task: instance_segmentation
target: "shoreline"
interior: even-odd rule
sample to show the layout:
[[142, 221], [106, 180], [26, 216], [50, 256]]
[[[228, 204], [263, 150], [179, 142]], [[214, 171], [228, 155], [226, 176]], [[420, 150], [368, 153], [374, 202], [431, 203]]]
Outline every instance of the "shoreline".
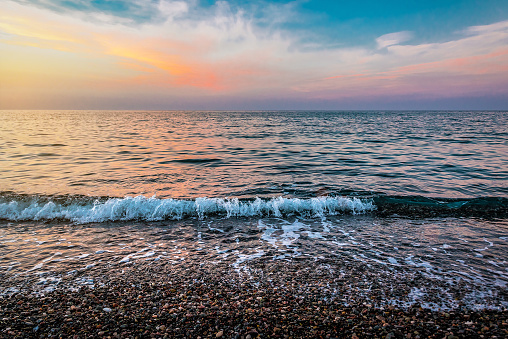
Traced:
[[22, 337], [47, 337], [164, 338], [368, 338], [500, 338], [508, 336], [508, 310], [474, 310], [464, 307], [447, 311], [433, 311], [416, 305], [406, 308], [382, 305], [382, 301], [372, 297], [372, 303], [368, 303], [362, 298], [354, 298], [361, 294], [358, 283], [361, 272], [361, 267], [340, 282], [342, 290], [333, 289], [329, 274], [314, 270], [301, 270], [309, 263], [288, 263], [270, 266], [260, 263], [249, 266], [249, 270], [233, 270], [229, 265], [182, 265], [176, 268], [169, 265], [126, 266], [98, 275], [96, 288], [85, 287], [72, 291], [60, 288], [39, 296], [27, 290], [0, 298], [0, 336], [5, 338]]

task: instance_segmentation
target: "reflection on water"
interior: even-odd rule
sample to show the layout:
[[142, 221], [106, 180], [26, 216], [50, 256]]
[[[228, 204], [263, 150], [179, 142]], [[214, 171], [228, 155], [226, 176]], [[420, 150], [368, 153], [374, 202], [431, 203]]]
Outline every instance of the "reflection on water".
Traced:
[[167, 112], [1, 111], [0, 116], [0, 191], [13, 191], [17, 193], [72, 194], [115, 196], [142, 194], [169, 197], [228, 196], [306, 195], [324, 188], [331, 190], [380, 191], [392, 194], [412, 194], [453, 197], [506, 196], [508, 175], [507, 114], [502, 112], [207, 112]]
[[[489, 221], [470, 219], [424, 219], [420, 220], [350, 216], [324, 218], [261, 218], [223, 219], [215, 218], [145, 223], [107, 223], [86, 225], [19, 223], [4, 224], [0, 229], [0, 278], [0, 294], [32, 286], [36, 290], [50, 290], [56, 288], [72, 288], [99, 283], [102, 277], [121, 272], [128, 266], [163, 265], [186, 268], [197, 265], [225, 265], [239, 272], [248, 272], [252, 264], [292, 261], [308, 261], [308, 267], [323, 266], [346, 275], [362, 264], [369, 271], [363, 279], [367, 285], [379, 284], [393, 290], [393, 284], [401, 284], [418, 292], [413, 301], [423, 303], [429, 307], [457, 307], [461, 303], [474, 307], [489, 307], [508, 306], [506, 295], [508, 276], [506, 221]], [[396, 303], [401, 301], [387, 297], [386, 302]], [[14, 290], [5, 286], [17, 286]]]

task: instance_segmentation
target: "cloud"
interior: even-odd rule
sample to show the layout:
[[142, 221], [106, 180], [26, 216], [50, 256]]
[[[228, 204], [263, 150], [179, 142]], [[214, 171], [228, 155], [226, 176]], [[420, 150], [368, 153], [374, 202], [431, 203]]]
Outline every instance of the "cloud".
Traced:
[[106, 22], [111, 21], [119, 22], [127, 24], [152, 22], [156, 19], [158, 14], [159, 0], [115, 0], [117, 1], [103, 0], [90, 1], [88, 0], [76, 0], [72, 1], [62, 0], [13, 0], [21, 4], [29, 6], [35, 6], [39, 8], [46, 9], [59, 13], [75, 15], [79, 13], [90, 20]]
[[473, 35], [477, 34], [495, 32], [500, 32], [507, 31], [508, 29], [508, 19], [507, 21], [503, 21], [495, 23], [488, 25], [473, 26], [469, 27], [465, 30], [465, 32]]
[[183, 1], [176, 1], [160, 0], [158, 7], [159, 15], [167, 20], [168, 18], [173, 19], [188, 13], [189, 9], [189, 5]]
[[402, 32], [397, 32], [386, 34], [381, 36], [376, 39], [377, 47], [379, 49], [385, 48], [393, 45], [397, 45], [403, 42], [405, 42], [411, 39], [412, 37], [412, 33], [408, 31], [400, 31]]
[[335, 75], [307, 81], [294, 86], [294, 90], [304, 92], [315, 98], [326, 98], [379, 97], [409, 95], [424, 97], [443, 97], [455, 95], [487, 95], [491, 93], [508, 93], [508, 31], [508, 26], [504, 23], [494, 23], [490, 25], [478, 26], [464, 31], [465, 35], [453, 40], [442, 42], [400, 45], [391, 43], [401, 40], [391, 37], [386, 38], [386, 48], [382, 51], [365, 48], [355, 52], [358, 58], [353, 62], [343, 62]]
[[[186, 98], [191, 102], [220, 97], [236, 98], [277, 98], [319, 100], [341, 100], [345, 98], [383, 97], [393, 95], [444, 95], [508, 90], [508, 56], [505, 52], [508, 45], [508, 21], [467, 28], [454, 38], [444, 42], [408, 43], [414, 34], [404, 31], [387, 34], [376, 39], [376, 47], [364, 46], [336, 47], [317, 41], [311, 45], [302, 43], [300, 34], [284, 29], [279, 25], [267, 25], [268, 12], [294, 19], [295, 6], [270, 4], [269, 8], [250, 9], [235, 7], [223, 0], [208, 8], [201, 8], [196, 0], [129, 1], [115, 10], [91, 4], [87, 1], [75, 2], [74, 9], [68, 6], [54, 10], [64, 2], [39, 0], [38, 7], [7, 1], [0, 10], [0, 47], [8, 45], [24, 46], [26, 64], [40, 64], [40, 78], [50, 79], [67, 77], [70, 90], [82, 91], [84, 85], [99, 89], [101, 96], [119, 97], [123, 95], [164, 99], [170, 98]], [[45, 64], [50, 56], [39, 59], [35, 49], [59, 52], [57, 59], [78, 60], [74, 75], [69, 68], [60, 69], [57, 62]], [[16, 53], [23, 53], [21, 48], [3, 48], [11, 54], [10, 59], [16, 60]], [[12, 79], [15, 75], [13, 69], [6, 71]], [[55, 88], [54, 97], [62, 96]], [[139, 10], [139, 14], [128, 12], [135, 9]]]

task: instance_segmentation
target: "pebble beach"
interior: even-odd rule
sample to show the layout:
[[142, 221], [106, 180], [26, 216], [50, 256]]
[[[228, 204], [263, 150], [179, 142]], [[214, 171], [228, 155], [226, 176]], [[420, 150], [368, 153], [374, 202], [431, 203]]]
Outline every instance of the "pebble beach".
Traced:
[[460, 308], [449, 311], [433, 311], [414, 304], [409, 307], [386, 306], [383, 301], [384, 295], [392, 293], [404, 295], [407, 291], [402, 287], [412, 283], [393, 281], [392, 286], [385, 285], [374, 286], [367, 299], [362, 291], [362, 279], [365, 267], [348, 267], [348, 274], [339, 278], [329, 271], [309, 268], [309, 263], [299, 262], [266, 264], [253, 262], [248, 268], [236, 271], [225, 265], [193, 265], [189, 267], [157, 265], [116, 268], [98, 275], [96, 288], [84, 287], [77, 289], [60, 288], [48, 293], [36, 294], [30, 285], [16, 293], [0, 298], [0, 336], [6, 338], [254, 338], [503, 338], [508, 336], [508, 313], [507, 309], [474, 311], [467, 308]]

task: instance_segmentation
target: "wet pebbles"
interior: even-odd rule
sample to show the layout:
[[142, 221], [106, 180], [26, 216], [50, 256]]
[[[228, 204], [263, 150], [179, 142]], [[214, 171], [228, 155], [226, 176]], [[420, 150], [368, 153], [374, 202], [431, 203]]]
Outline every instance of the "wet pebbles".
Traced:
[[229, 266], [208, 264], [174, 267], [170, 265], [125, 267], [117, 271], [113, 270], [96, 277], [96, 288], [84, 287], [78, 290], [69, 290], [62, 286], [54, 291], [42, 295], [29, 288], [0, 298], [0, 337], [83, 338], [324, 338], [508, 338], [508, 310], [474, 311], [465, 307], [444, 311], [433, 311], [414, 305], [406, 309], [383, 304], [382, 298], [387, 292], [380, 287], [378, 299], [373, 292], [368, 303], [361, 296], [359, 277], [353, 273], [338, 279], [334, 279], [338, 274], [309, 269], [309, 263], [288, 262], [269, 265], [261, 263], [235, 270]]

